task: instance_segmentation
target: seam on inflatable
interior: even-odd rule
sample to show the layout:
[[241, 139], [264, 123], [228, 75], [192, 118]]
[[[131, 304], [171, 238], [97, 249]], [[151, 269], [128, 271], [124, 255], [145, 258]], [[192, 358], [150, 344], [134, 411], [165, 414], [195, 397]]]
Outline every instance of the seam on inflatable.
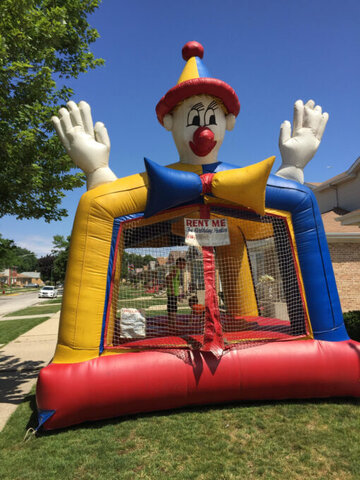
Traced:
[[328, 330], [331, 331], [337, 327], [335, 319], [335, 313], [333, 305], [333, 301], [332, 296], [330, 292], [328, 277], [326, 273], [325, 263], [323, 254], [323, 250], [321, 246], [318, 223], [316, 219], [313, 197], [309, 192], [308, 196], [311, 203], [312, 211], [314, 218], [315, 225], [316, 229], [316, 236], [319, 248], [319, 251], [323, 269], [325, 282], [329, 300], [332, 317], [333, 329]]
[[[74, 324], [73, 335], [70, 348], [77, 348], [75, 343], [78, 319], [78, 312], [81, 286], [83, 275], [83, 268], [85, 260], [86, 246], [88, 238], [88, 234], [89, 222], [90, 212], [92, 208], [92, 200], [90, 200], [86, 217], [86, 226], [84, 234], [84, 246], [83, 253], [81, 261], [81, 273], [78, 288], [76, 304], [74, 315], [75, 320]], [[89, 200], [84, 196], [80, 200], [79, 207], [82, 207], [81, 200]], [[79, 235], [82, 232], [78, 232]], [[80, 213], [80, 208], [78, 210]], [[74, 264], [73, 267], [74, 269]]]
[[106, 336], [108, 323], [109, 309], [111, 304], [113, 284], [112, 279], [113, 274], [115, 266], [118, 249], [118, 245], [121, 233], [121, 217], [119, 218], [114, 218], [113, 223], [113, 228], [108, 265], [107, 279], [105, 291], [105, 299], [104, 304], [102, 325], [101, 332], [99, 348], [99, 354], [101, 354], [104, 350], [105, 334]]
[[[333, 299], [330, 291], [328, 277], [326, 273], [325, 262], [323, 253], [323, 249], [321, 245], [319, 230], [319, 226], [315, 212], [315, 208], [313, 196], [311, 192], [307, 191], [301, 189], [300, 191], [304, 194], [304, 198], [300, 204], [296, 207], [294, 211], [298, 214], [302, 213], [307, 209], [302, 207], [309, 202], [309, 209], [311, 212], [314, 223], [317, 242], [320, 257], [323, 271], [325, 284], [330, 307], [333, 328], [328, 330], [328, 332], [333, 331], [336, 327], [340, 327], [343, 324], [336, 325], [335, 317], [335, 313], [333, 303]], [[316, 330], [314, 333], [319, 333], [321, 332]]]

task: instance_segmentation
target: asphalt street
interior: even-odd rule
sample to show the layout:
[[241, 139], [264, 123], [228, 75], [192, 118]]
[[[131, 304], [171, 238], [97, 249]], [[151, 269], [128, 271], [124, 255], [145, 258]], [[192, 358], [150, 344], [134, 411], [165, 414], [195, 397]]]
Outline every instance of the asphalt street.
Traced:
[[6, 295], [0, 295], [0, 317], [4, 315], [33, 305], [38, 302], [44, 300], [38, 298], [38, 291], [34, 292], [30, 292], [15, 294], [10, 296]]

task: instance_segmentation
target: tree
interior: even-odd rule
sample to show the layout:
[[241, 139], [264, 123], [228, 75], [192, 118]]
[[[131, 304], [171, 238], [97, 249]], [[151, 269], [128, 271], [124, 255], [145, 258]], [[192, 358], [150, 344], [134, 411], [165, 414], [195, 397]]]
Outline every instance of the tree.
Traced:
[[98, 32], [89, 26], [86, 16], [99, 7], [100, 0], [1, 0], [0, 5], [0, 210], [0, 217], [6, 214], [15, 215], [19, 218], [43, 218], [47, 221], [58, 220], [67, 214], [66, 210], [59, 207], [64, 191], [73, 189], [82, 185], [84, 181], [83, 173], [71, 174], [72, 163], [52, 130], [50, 119], [57, 107], [70, 99], [74, 91], [63, 84], [57, 87], [55, 79], [60, 83], [67, 78], [77, 78], [79, 74], [104, 63], [102, 59], [95, 59], [88, 46], [98, 38]]
[[53, 238], [53, 248], [50, 254], [40, 258], [38, 261], [38, 267], [41, 273], [41, 277], [44, 282], [59, 283], [63, 283], [65, 278], [68, 257], [70, 246], [70, 235], [66, 238], [61, 235], [55, 235]]
[[27, 249], [26, 248], [16, 247], [15, 256], [15, 262], [12, 266], [16, 266], [19, 273], [24, 272], [32, 272], [36, 270], [37, 266], [38, 260], [35, 254]]
[[55, 235], [53, 238], [54, 249], [51, 251], [54, 256], [53, 271], [53, 278], [56, 283], [63, 283], [65, 279], [68, 258], [69, 254], [70, 244], [70, 235], [66, 239], [60, 235]]
[[34, 253], [24, 248], [19, 247], [15, 244], [13, 240], [3, 238], [0, 233], [0, 271], [10, 267], [17, 267], [17, 271], [20, 273], [26, 271], [33, 271], [36, 269], [38, 261]]
[[129, 275], [132, 276], [135, 274], [135, 269], [143, 267], [148, 264], [152, 261], [156, 261], [156, 258], [150, 255], [141, 255], [124, 251], [122, 257], [121, 276], [126, 279]]
[[13, 240], [3, 238], [1, 234], [0, 235], [0, 271], [1, 271], [8, 267], [13, 265], [14, 263], [16, 246]]
[[47, 255], [38, 259], [38, 268], [40, 272], [41, 276], [41, 279], [45, 282], [51, 282], [51, 284], [53, 279], [52, 276], [53, 266], [55, 257], [52, 255]]

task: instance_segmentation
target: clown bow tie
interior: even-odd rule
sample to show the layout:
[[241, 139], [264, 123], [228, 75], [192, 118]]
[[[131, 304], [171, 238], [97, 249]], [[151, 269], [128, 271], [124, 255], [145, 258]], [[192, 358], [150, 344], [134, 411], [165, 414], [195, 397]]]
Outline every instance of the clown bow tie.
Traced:
[[265, 212], [265, 193], [266, 185], [275, 157], [270, 157], [265, 160], [256, 164], [241, 168], [223, 171], [212, 174], [208, 173], [200, 176], [192, 172], [176, 170], [161, 166], [145, 158], [145, 165], [149, 181], [147, 202], [144, 216], [149, 217], [161, 211], [189, 202], [198, 200], [201, 194], [210, 194], [217, 198], [229, 201], [249, 208], [263, 216]]

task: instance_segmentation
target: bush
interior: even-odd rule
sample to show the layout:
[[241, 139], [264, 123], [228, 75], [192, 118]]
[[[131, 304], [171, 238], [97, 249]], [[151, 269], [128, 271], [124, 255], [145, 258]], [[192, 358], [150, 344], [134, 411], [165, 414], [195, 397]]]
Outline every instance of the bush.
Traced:
[[343, 314], [343, 316], [346, 328], [349, 335], [351, 339], [358, 341], [360, 341], [360, 311], [358, 310], [356, 311], [350, 311]]

